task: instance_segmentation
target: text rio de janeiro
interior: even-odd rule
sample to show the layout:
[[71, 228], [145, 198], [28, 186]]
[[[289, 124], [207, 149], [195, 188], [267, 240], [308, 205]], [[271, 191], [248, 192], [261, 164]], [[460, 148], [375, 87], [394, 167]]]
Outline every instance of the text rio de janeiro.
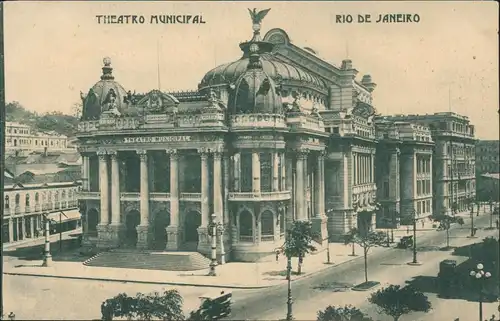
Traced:
[[373, 18], [371, 14], [361, 14], [355, 15], [345, 14], [335, 15], [335, 22], [343, 24], [346, 23], [408, 23], [420, 23], [420, 16], [417, 14], [403, 14], [399, 13], [397, 14], [380, 14], [373, 16]]

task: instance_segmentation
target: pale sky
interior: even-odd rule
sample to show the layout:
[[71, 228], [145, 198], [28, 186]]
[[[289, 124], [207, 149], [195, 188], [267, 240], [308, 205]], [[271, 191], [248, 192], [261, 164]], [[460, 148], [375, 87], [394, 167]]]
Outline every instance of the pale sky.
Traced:
[[[358, 72], [359, 81], [364, 74], [370, 74], [377, 85], [374, 95], [374, 107], [383, 114], [410, 113], [431, 113], [452, 110], [469, 117], [476, 128], [477, 137], [481, 139], [499, 139], [498, 31], [498, 4], [493, 2], [242, 2], [8, 2], [4, 3], [4, 23], [6, 94], [7, 102], [18, 101], [26, 108], [40, 112], [55, 111], [70, 113], [73, 104], [80, 101], [79, 91], [86, 93], [100, 78], [103, 57], [111, 57], [115, 78], [128, 90], [145, 92], [158, 87], [158, 50], [162, 90], [194, 90], [206, 72], [217, 65], [237, 60], [241, 55], [238, 43], [251, 39], [251, 23], [247, 8], [272, 9], [263, 21], [262, 34], [275, 27], [283, 28], [296, 46], [314, 48], [323, 59], [338, 66], [348, 55]], [[159, 14], [202, 14], [206, 24], [143, 25], [97, 24], [97, 14], [132, 14], [149, 16]], [[386, 13], [420, 14], [420, 23], [380, 24], [339, 24], [334, 21], [337, 14], [370, 14], [374, 17]]]

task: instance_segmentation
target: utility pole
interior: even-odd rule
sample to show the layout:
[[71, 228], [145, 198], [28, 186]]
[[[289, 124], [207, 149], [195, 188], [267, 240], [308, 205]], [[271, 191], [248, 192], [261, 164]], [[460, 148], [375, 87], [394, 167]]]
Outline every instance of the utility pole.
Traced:
[[45, 213], [41, 215], [43, 215], [45, 227], [45, 244], [43, 260], [42, 267], [48, 267], [52, 265], [52, 257], [50, 253], [50, 221], [48, 217], [48, 213]]

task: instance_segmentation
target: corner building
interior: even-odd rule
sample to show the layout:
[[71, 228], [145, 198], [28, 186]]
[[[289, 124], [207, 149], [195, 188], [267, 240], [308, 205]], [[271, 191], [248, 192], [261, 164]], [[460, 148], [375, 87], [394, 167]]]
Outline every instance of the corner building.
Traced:
[[133, 247], [144, 249], [197, 251], [208, 255], [210, 248], [209, 224], [213, 213], [221, 224], [226, 259], [253, 261], [271, 254], [274, 249], [282, 245], [286, 228], [294, 220], [310, 220], [318, 234], [317, 242], [321, 245], [328, 239], [339, 240], [352, 226], [374, 226], [377, 188], [374, 168], [377, 144], [372, 93], [376, 86], [369, 75], [363, 76], [361, 82], [356, 80], [357, 73], [350, 60], [344, 60], [339, 68], [319, 58], [315, 50], [294, 46], [284, 30], [272, 29], [261, 39], [259, 22], [254, 22], [252, 39], [239, 45], [243, 53], [242, 58], [207, 71], [196, 91], [167, 93], [156, 90], [138, 95], [126, 90], [115, 80], [110, 59], [105, 57], [101, 79], [83, 97], [83, 114], [79, 129], [80, 150], [83, 156], [83, 184], [80, 196], [81, 209], [84, 214], [84, 243], [102, 248]]

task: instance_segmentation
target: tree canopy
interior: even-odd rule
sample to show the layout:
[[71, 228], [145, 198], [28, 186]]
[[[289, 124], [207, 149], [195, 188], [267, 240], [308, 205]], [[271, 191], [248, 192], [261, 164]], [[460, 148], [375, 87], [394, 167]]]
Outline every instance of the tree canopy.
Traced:
[[326, 307], [324, 311], [317, 311], [317, 321], [373, 321], [373, 319], [367, 316], [360, 310], [350, 305], [346, 305], [345, 307], [340, 307], [330, 306]]
[[431, 308], [431, 304], [425, 294], [408, 285], [402, 288], [398, 285], [390, 285], [389, 287], [383, 288], [372, 294], [368, 299], [370, 303], [377, 305], [382, 312], [392, 317], [394, 321], [398, 321], [401, 316], [413, 312], [428, 312]]
[[[7, 103], [5, 109], [5, 113], [6, 121], [17, 122], [28, 125], [36, 131], [46, 132], [53, 131], [67, 136], [71, 136], [75, 134], [79, 120], [76, 116], [64, 114], [56, 111], [48, 113], [42, 114], [35, 112], [29, 111], [18, 102], [14, 100], [13, 102]], [[79, 108], [73, 107], [74, 111]]]

